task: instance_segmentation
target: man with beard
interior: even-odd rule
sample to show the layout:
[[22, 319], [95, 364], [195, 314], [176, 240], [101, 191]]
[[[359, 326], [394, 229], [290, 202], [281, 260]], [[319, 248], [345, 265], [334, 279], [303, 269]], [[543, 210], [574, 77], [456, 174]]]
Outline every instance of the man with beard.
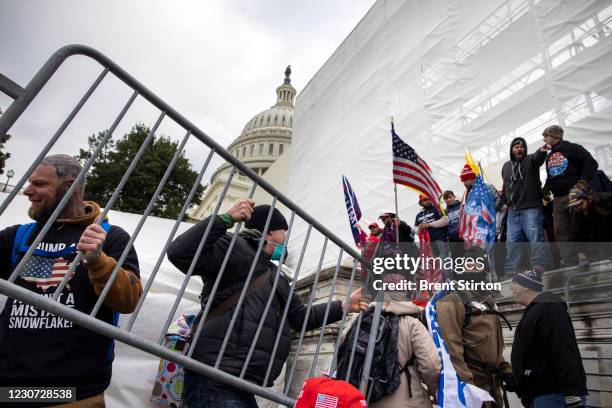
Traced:
[[[76, 387], [76, 401], [65, 407], [104, 408], [104, 392], [110, 383], [113, 357], [113, 340], [15, 299], [8, 299], [0, 317], [0, 382], [3, 386], [60, 387]], [[67, 271], [78, 250], [84, 252], [84, 257], [59, 297], [60, 303], [87, 314], [91, 312], [126, 246], [130, 238], [124, 230], [105, 221], [101, 227], [95, 223], [101, 212], [98, 203], [83, 200], [85, 185], [81, 182], [17, 278], [15, 284], [41, 295], [51, 296]], [[29, 177], [29, 184], [24, 191], [31, 203], [28, 213], [35, 223], [13, 226], [0, 231], [0, 278], [7, 279], [78, 176], [82, 168], [77, 160], [67, 155], [52, 155], [44, 158]], [[132, 313], [142, 292], [137, 255], [132, 246], [112, 285], [96, 318], [110, 324], [116, 324], [119, 313]]]
[[411, 227], [405, 222], [396, 217], [395, 212], [389, 211], [383, 211], [379, 217], [384, 224], [380, 240], [382, 242], [389, 243], [396, 242], [399, 237], [399, 243], [408, 242], [414, 242], [414, 233]]
[[518, 271], [521, 257], [522, 242], [528, 242], [531, 250], [531, 265], [534, 271], [541, 273], [551, 263], [546, 242], [543, 221], [543, 212], [542, 191], [539, 168], [543, 165], [546, 158], [548, 148], [545, 146], [541, 148], [534, 154], [527, 154], [527, 144], [524, 138], [518, 137], [511, 142], [510, 149], [510, 160], [505, 163], [502, 169], [503, 186], [500, 201], [502, 209], [507, 208], [508, 212], [507, 221], [507, 250], [505, 272], [513, 275]]

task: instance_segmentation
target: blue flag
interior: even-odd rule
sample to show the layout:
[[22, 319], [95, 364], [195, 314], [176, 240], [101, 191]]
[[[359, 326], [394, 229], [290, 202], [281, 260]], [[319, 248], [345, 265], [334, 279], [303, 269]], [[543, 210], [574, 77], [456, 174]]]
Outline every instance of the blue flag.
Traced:
[[356, 225], [361, 218], [361, 211], [354, 192], [347, 178], [343, 174], [342, 176], [343, 188], [350, 226], [356, 245], [360, 245], [360, 232]]

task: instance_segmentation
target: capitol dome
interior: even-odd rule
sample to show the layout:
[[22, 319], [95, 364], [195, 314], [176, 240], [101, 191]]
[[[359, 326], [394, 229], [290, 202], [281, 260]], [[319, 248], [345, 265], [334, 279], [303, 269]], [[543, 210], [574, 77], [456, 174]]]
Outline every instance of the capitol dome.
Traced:
[[[259, 175], [263, 175], [272, 165], [287, 149], [291, 143], [294, 108], [295, 89], [291, 84], [291, 69], [289, 65], [285, 71], [284, 81], [276, 90], [277, 100], [276, 104], [252, 117], [245, 125], [240, 135], [226, 147], [228, 151]], [[229, 175], [231, 167], [228, 163], [224, 163], [212, 175], [210, 185], [205, 192], [200, 206], [191, 213], [190, 217], [197, 220], [211, 214], [220, 192]], [[227, 211], [238, 199], [246, 197], [253, 182], [239, 172], [233, 178], [228, 191], [219, 212]]]
[[268, 109], [263, 111], [256, 115], [245, 125], [241, 134], [241, 137], [251, 130], [270, 127], [281, 127], [290, 128], [292, 127], [293, 113], [293, 106], [279, 105], [277, 104]]
[[283, 84], [276, 89], [277, 103], [271, 107], [259, 113], [246, 123], [239, 137], [232, 142], [227, 148], [229, 152], [247, 164], [258, 174], [263, 174], [284, 151], [291, 142], [294, 106], [293, 102], [296, 92], [290, 82], [291, 68], [287, 67]]

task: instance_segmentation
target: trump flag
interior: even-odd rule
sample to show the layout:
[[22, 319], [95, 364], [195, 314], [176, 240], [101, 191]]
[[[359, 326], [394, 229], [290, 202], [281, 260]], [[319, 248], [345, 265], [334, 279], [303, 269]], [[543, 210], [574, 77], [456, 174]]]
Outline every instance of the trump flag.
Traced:
[[345, 202], [348, 214], [349, 222], [356, 246], [360, 246], [361, 239], [360, 238], [361, 232], [357, 226], [358, 222], [361, 218], [361, 211], [355, 194], [347, 178], [342, 174], [342, 179]]

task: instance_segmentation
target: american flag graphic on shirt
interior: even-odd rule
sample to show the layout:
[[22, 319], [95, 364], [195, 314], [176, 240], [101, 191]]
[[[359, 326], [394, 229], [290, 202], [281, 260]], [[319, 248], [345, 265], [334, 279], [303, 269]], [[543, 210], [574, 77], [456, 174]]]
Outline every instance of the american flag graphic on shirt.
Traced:
[[50, 287], [58, 285], [69, 270], [70, 263], [67, 259], [61, 258], [48, 258], [34, 255], [29, 261], [20, 276], [25, 280], [33, 283], [44, 291], [45, 291]]
[[316, 403], [314, 408], [337, 408], [339, 398], [337, 397], [319, 393], [317, 396]]

